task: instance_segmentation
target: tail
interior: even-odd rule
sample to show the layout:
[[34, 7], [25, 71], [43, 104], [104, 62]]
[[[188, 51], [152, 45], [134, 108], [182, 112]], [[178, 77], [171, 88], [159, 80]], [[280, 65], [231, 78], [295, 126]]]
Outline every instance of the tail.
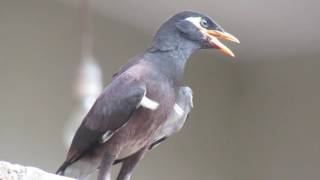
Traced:
[[58, 169], [56, 172], [56, 174], [64, 176], [65, 175], [65, 171], [68, 166], [70, 166], [71, 163], [67, 161], [65, 161]]
[[92, 159], [85, 157], [83, 158], [78, 160], [74, 162], [66, 161], [60, 166], [56, 172], [56, 174], [64, 176], [70, 177], [81, 180], [86, 178], [91, 174], [99, 167], [99, 163], [100, 163], [99, 159]]

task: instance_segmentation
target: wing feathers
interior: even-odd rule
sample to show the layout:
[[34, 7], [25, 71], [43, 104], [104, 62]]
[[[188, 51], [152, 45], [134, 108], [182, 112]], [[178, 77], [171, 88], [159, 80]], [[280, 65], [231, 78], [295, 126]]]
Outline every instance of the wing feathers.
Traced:
[[145, 84], [140, 82], [132, 77], [125, 76], [122, 74], [121, 76], [113, 80], [100, 96], [95, 103], [87, 115], [78, 129], [74, 137], [70, 148], [68, 154], [65, 164], [70, 164], [77, 160], [89, 151], [90, 151], [100, 144], [104, 134], [107, 132], [112, 133], [126, 124], [132, 114], [136, 109], [141, 101], [145, 93], [146, 89]]

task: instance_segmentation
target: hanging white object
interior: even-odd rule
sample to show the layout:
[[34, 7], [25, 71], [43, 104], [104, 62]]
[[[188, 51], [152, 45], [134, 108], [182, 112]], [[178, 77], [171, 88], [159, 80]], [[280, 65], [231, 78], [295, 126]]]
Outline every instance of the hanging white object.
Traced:
[[75, 92], [76, 98], [80, 104], [75, 109], [72, 115], [70, 120], [66, 123], [65, 130], [65, 134], [64, 139], [66, 147], [70, 145], [75, 132], [79, 126], [80, 126], [81, 122], [92, 106], [99, 95], [102, 91], [103, 87], [102, 78], [102, 72], [100, 67], [94, 58], [88, 56], [83, 59], [80, 64], [76, 82], [75, 87]]
[[81, 100], [83, 105], [87, 108], [89, 109], [92, 105], [97, 97], [101, 92], [103, 87], [102, 82], [102, 73], [100, 68], [96, 61], [93, 57], [88, 56], [83, 59], [80, 65], [79, 70], [78, 78], [76, 84], [75, 90], [77, 98], [77, 99]]

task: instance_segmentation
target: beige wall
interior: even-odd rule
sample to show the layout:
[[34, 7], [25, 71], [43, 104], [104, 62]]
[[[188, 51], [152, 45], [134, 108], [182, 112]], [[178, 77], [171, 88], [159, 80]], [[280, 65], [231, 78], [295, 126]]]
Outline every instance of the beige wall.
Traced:
[[[244, 179], [257, 179], [261, 180], [280, 179], [284, 180], [315, 179], [319, 178], [320, 159], [319, 155], [320, 149], [320, 145], [319, 141], [320, 133], [319, 129], [320, 125], [319, 118], [320, 91], [319, 72], [320, 63], [318, 58], [306, 57], [297, 57], [294, 59], [283, 59], [280, 61], [273, 61], [245, 64], [238, 64], [237, 68], [240, 75], [237, 79], [240, 85], [238, 87], [239, 97], [237, 114], [234, 115], [231, 132], [234, 137], [233, 149], [235, 157], [235, 174]], [[313, 57], [318, 57], [315, 53]]]
[[[217, 52], [202, 51], [195, 54], [188, 63], [186, 73], [186, 83], [194, 89], [195, 107], [188, 122], [181, 133], [172, 138], [147, 155], [135, 172], [133, 179], [178, 179], [261, 180], [286, 180], [317, 179], [320, 166], [319, 119], [320, 92], [319, 77], [320, 62], [317, 54], [305, 54], [300, 49], [295, 56], [276, 58], [260, 57], [242, 53], [239, 46], [239, 61], [235, 64], [229, 62]], [[1, 0], [0, 5], [0, 143], [0, 159], [23, 164], [36, 166], [53, 172], [64, 159], [65, 155], [62, 139], [63, 126], [69, 118], [76, 103], [72, 96], [72, 88], [75, 72], [80, 56], [79, 22], [78, 11], [55, 1], [31, 0], [27, 1], [9, 0]], [[95, 54], [102, 66], [106, 85], [113, 73], [129, 58], [145, 48], [153, 38], [123, 23], [95, 14], [94, 18], [95, 42]]]

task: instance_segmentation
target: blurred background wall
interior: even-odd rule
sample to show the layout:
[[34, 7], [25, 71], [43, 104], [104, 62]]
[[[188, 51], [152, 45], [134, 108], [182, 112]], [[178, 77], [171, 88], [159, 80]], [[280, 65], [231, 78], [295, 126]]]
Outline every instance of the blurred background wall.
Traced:
[[[113, 73], [132, 56], [141, 51], [149, 45], [154, 32], [163, 21], [176, 12], [187, 9], [196, 10], [208, 14], [221, 24], [226, 30], [235, 35], [242, 41], [240, 45], [228, 44], [236, 53], [237, 62], [233, 63], [229, 57], [225, 57], [217, 51], [200, 51], [191, 57], [187, 66], [185, 81], [194, 90], [195, 106], [188, 122], [181, 132], [148, 154], [135, 171], [133, 179], [172, 179], [179, 180], [208, 179], [231, 180], [285, 180], [318, 179], [320, 166], [320, 124], [319, 119], [320, 93], [320, 47], [319, 22], [320, 14], [318, 1], [261, 0], [255, 1], [210, 1], [198, 0], [150, 2], [145, 0], [129, 1], [113, 1], [93, 0], [94, 54], [103, 69], [104, 85], [108, 83]], [[53, 172], [65, 158], [66, 152], [63, 142], [63, 133], [65, 125], [78, 102], [73, 97], [73, 86], [78, 65], [80, 61], [80, 19], [77, 1], [39, 0], [0, 0], [0, 159], [21, 164], [35, 166]]]

